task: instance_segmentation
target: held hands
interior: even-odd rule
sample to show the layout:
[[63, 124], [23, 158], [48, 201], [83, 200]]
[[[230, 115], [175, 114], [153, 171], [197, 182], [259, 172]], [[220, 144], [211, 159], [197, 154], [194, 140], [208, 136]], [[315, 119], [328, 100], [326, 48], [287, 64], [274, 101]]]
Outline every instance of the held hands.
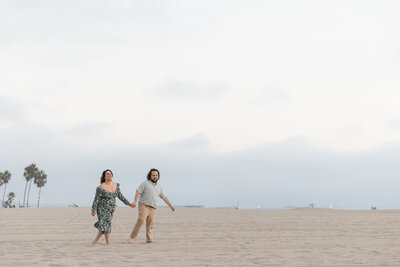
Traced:
[[130, 203], [129, 205], [130, 207], [135, 208], [136, 207], [136, 203]]

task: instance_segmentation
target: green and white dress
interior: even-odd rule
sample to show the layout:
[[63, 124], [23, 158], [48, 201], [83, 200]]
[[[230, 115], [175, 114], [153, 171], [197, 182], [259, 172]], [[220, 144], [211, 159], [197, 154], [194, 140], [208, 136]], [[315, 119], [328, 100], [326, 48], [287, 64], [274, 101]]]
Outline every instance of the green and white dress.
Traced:
[[99, 186], [96, 189], [96, 193], [95, 198], [93, 202], [92, 208], [92, 212], [96, 213], [98, 217], [98, 221], [94, 225], [99, 231], [111, 233], [111, 223], [112, 219], [116, 206], [116, 197], [118, 197], [124, 204], [128, 205], [129, 201], [122, 195], [119, 186], [118, 182], [115, 192], [110, 192], [105, 190]]

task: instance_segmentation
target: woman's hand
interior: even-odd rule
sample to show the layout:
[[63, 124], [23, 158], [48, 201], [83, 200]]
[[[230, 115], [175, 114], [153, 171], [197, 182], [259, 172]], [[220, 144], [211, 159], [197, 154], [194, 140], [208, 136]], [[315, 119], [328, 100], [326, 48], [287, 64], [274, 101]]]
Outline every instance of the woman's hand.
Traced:
[[95, 216], [95, 212], [91, 212], [91, 215], [94, 216]]

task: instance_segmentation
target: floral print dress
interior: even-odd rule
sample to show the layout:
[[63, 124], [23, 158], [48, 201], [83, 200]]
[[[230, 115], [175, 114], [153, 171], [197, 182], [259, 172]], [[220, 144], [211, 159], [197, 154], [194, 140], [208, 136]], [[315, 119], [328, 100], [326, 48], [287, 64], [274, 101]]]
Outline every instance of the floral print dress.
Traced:
[[116, 206], [116, 197], [118, 197], [124, 204], [128, 205], [129, 201], [122, 195], [119, 186], [118, 182], [115, 192], [111, 192], [105, 190], [99, 186], [96, 189], [96, 193], [95, 198], [93, 202], [92, 208], [92, 212], [96, 213], [98, 217], [98, 221], [94, 225], [99, 231], [111, 233], [111, 223], [112, 219]]

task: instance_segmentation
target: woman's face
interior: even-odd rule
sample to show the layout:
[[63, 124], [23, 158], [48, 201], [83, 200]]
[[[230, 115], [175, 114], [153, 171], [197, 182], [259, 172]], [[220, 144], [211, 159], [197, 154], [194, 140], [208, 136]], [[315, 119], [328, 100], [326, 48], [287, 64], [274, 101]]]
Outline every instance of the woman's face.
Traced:
[[107, 171], [105, 175], [105, 180], [108, 181], [112, 181], [113, 175], [110, 171]]

